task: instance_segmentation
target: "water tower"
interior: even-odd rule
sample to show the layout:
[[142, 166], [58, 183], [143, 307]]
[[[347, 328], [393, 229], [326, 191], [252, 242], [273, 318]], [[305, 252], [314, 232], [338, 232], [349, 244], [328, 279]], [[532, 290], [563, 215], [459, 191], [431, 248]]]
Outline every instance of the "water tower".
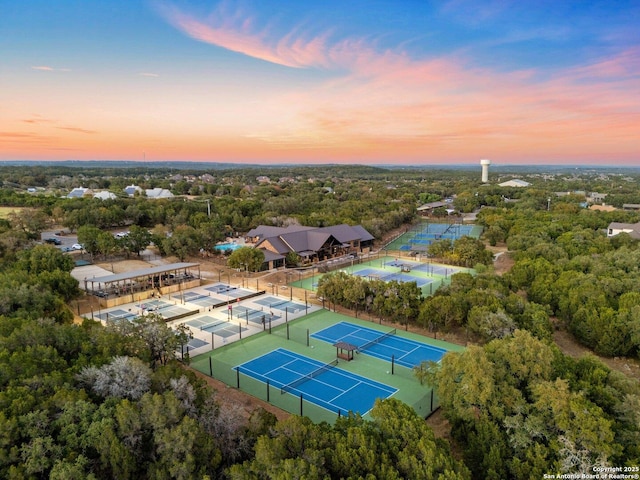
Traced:
[[480, 162], [482, 169], [482, 175], [481, 180], [483, 183], [487, 183], [488, 181], [489, 166], [491, 163], [489, 159], [481, 159]]

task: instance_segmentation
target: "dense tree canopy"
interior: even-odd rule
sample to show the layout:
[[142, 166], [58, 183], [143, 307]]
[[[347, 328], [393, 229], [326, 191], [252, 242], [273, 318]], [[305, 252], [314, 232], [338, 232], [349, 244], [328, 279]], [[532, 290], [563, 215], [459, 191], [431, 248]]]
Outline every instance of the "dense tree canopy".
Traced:
[[326, 424], [315, 425], [307, 418], [293, 417], [277, 425], [270, 435], [261, 436], [256, 444], [254, 460], [230, 468], [230, 478], [238, 480], [245, 479], [279, 479], [302, 478], [314, 479], [339, 478], [430, 479], [466, 479], [471, 478], [464, 465], [453, 459], [447, 447], [435, 438], [433, 433], [411, 407], [392, 399], [378, 401], [371, 412], [372, 421], [368, 422], [357, 416], [348, 416], [337, 420], [334, 428]]
[[[0, 204], [14, 209], [0, 223], [0, 478], [255, 478], [541, 478], [547, 473], [593, 473], [593, 466], [632, 466], [640, 463], [640, 394], [638, 383], [612, 370], [590, 355], [577, 359], [564, 356], [553, 343], [553, 328], [565, 328], [597, 354], [638, 358], [640, 351], [640, 247], [631, 235], [606, 236], [609, 222], [639, 222], [640, 214], [629, 211], [594, 211], [584, 207], [585, 192], [607, 193], [607, 204], [640, 203], [635, 173], [597, 174], [572, 171], [528, 175], [529, 189], [480, 184], [478, 172], [341, 166], [213, 169], [185, 169], [179, 174], [150, 166], [116, 169], [106, 165], [81, 170], [67, 167], [0, 167]], [[98, 257], [138, 254], [153, 242], [161, 253], [184, 259], [201, 251], [212, 252], [217, 242], [257, 226], [361, 224], [379, 240], [396, 228], [410, 229], [420, 203], [445, 200], [463, 212], [477, 212], [477, 224], [484, 227], [483, 238], [435, 242], [427, 253], [450, 263], [477, 268], [476, 274], [460, 273], [426, 299], [414, 283], [371, 281], [337, 272], [321, 277], [317, 292], [326, 302], [404, 325], [463, 334], [470, 345], [464, 352], [445, 356], [440, 366], [416, 370], [423, 382], [434, 381], [461, 460], [454, 459], [446, 442], [439, 439], [409, 407], [393, 400], [376, 403], [369, 420], [347, 415], [330, 426], [294, 416], [282, 422], [260, 409], [248, 420], [238, 406], [223, 407], [206, 386], [179, 362], [177, 351], [190, 332], [171, 330], [161, 319], [152, 316], [105, 325], [90, 320], [73, 324], [68, 302], [81, 294], [71, 272], [73, 259], [52, 246], [37, 245], [41, 232], [55, 224], [74, 230], [90, 255]], [[160, 200], [126, 196], [121, 189], [130, 184], [171, 189], [179, 198]], [[80, 184], [117, 193], [114, 200], [64, 198], [69, 189]], [[253, 249], [239, 249], [228, 258], [230, 267], [256, 271], [262, 262]], [[515, 265], [501, 277], [492, 271], [492, 252], [484, 245], [506, 247]], [[112, 230], [127, 230], [129, 235], [115, 239]], [[26, 185], [39, 187], [37, 193], [24, 193]], [[450, 222], [448, 210], [438, 212]]]
[[465, 462], [476, 478], [538, 478], [549, 472], [593, 474], [593, 466], [638, 464], [639, 456], [640, 425], [628, 420], [629, 409], [640, 400], [640, 388], [592, 358], [577, 360], [564, 356], [554, 347], [535, 338], [525, 331], [517, 330], [512, 337], [490, 342], [484, 348], [472, 346], [462, 353], [450, 353], [446, 355], [437, 374], [437, 388], [446, 414], [453, 426], [453, 435], [463, 447]]

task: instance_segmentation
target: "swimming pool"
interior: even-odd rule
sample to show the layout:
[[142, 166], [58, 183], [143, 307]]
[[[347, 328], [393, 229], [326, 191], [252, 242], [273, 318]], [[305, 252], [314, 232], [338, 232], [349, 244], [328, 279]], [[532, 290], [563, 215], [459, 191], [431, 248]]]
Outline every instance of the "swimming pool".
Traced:
[[242, 245], [237, 244], [233, 243], [222, 243], [224, 244], [219, 244], [214, 247], [215, 250], [223, 251], [228, 250], [234, 251], [239, 248], [241, 248]]

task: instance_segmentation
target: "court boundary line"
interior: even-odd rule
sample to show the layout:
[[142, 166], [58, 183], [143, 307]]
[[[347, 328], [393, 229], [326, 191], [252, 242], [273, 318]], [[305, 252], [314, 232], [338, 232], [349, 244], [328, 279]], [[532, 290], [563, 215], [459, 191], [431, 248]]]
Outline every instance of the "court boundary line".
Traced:
[[[309, 398], [316, 400], [310, 402], [315, 406], [321, 408], [334, 414], [343, 410], [331, 402], [358, 385], [367, 385], [378, 388], [379, 390], [392, 389], [386, 398], [393, 396], [398, 392], [397, 388], [373, 380], [351, 372], [349, 372], [336, 366], [337, 367], [329, 370], [357, 382], [346, 390], [316, 379], [318, 377], [310, 378], [306, 383], [313, 381], [322, 384], [327, 385], [342, 392], [330, 401], [324, 400], [312, 394], [306, 393], [295, 388], [291, 389], [299, 394], [295, 395], [291, 392], [286, 392], [296, 397], [301, 396], [309, 402]], [[292, 358], [306, 361], [311, 364], [306, 358], [318, 363], [318, 367], [322, 365], [321, 361], [279, 347], [232, 368], [235, 370], [240, 368], [240, 372], [254, 379], [266, 384], [268, 383], [261, 378], [266, 376], [251, 369], [246, 369], [245, 365], [272, 353], [277, 352], [283, 352]], [[282, 388], [282, 383], [269, 378], [269, 385], [275, 388]], [[268, 371], [268, 373], [274, 372], [285, 365], [290, 365], [292, 361]], [[335, 407], [335, 411], [326, 407], [321, 404], [327, 404]], [[365, 412], [357, 412], [361, 415], [366, 415], [373, 407]], [[286, 368], [289, 371], [300, 375], [300, 372]], [[272, 385], [274, 383], [280, 384], [280, 387]], [[241, 371], [243, 366], [246, 372]], [[352, 410], [344, 410], [347, 413]], [[247, 371], [255, 375], [246, 373]], [[380, 388], [382, 386], [386, 388]]]

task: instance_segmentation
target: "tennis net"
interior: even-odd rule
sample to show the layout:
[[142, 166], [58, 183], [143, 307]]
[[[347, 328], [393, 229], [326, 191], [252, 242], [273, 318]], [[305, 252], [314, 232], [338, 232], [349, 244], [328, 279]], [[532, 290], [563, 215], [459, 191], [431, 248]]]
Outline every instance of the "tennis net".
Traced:
[[269, 307], [272, 308], [278, 307], [286, 304], [289, 303], [289, 300], [282, 300], [284, 301], [280, 301], [273, 303], [269, 304]]
[[215, 321], [217, 322], [208, 323], [200, 326], [200, 331], [207, 331], [215, 329], [215, 328], [220, 325], [225, 324], [228, 322], [220, 321]]
[[358, 352], [362, 352], [374, 345], [379, 343], [383, 341], [385, 339], [396, 334], [396, 329], [394, 329], [390, 331], [366, 343], [359, 347], [358, 348]]
[[126, 320], [130, 321], [135, 318], [139, 316], [139, 315], [132, 313], [126, 313], [118, 315], [107, 312], [106, 315], [106, 321], [112, 322], [120, 320]]
[[248, 308], [241, 312], [237, 312], [236, 314], [236, 318], [240, 320], [251, 319], [265, 315], [264, 311], [250, 309]]
[[199, 300], [205, 299], [210, 300], [212, 296], [208, 295], [195, 295], [195, 296], [188, 298], [185, 297], [185, 301], [194, 303]]
[[154, 310], [159, 311], [167, 309], [176, 306], [170, 303], [164, 303], [162, 304], [157, 304]]
[[281, 394], [289, 392], [297, 387], [303, 383], [314, 378], [338, 365], [338, 359], [326, 364], [311, 372], [306, 374], [281, 388]]

